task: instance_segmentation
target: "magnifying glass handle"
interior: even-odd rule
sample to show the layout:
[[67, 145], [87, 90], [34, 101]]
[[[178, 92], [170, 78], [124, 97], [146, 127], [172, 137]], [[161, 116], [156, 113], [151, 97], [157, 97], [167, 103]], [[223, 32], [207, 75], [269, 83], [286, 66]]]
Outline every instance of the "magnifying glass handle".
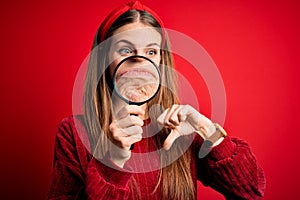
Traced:
[[[130, 148], [130, 150], [133, 150], [134, 148], [134, 144], [132, 144]], [[135, 114], [130, 114], [130, 115], [134, 116], [138, 116]]]
[[132, 144], [130, 148], [130, 150], [133, 150], [134, 148], [134, 144]]

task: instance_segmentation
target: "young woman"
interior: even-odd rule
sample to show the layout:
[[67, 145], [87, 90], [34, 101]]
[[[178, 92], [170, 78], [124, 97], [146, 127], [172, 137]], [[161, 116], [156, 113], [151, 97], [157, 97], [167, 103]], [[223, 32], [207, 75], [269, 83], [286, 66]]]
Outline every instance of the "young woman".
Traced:
[[[127, 4], [116, 9], [104, 20], [96, 34], [91, 54], [85, 83], [84, 100], [84, 115], [70, 117], [63, 120], [59, 127], [56, 139], [53, 178], [47, 199], [197, 199], [197, 180], [221, 193], [228, 199], [262, 199], [265, 187], [265, 177], [247, 143], [241, 140], [227, 136], [224, 130], [189, 105], [181, 105], [176, 94], [176, 77], [172, 69], [173, 63], [168, 37], [164, 30], [163, 22], [154, 11], [136, 1]], [[161, 87], [153, 99], [142, 105], [128, 105], [118, 98], [113, 91], [112, 77], [118, 64], [124, 59], [136, 55], [145, 56], [157, 65], [161, 74]], [[138, 63], [147, 62], [143, 59], [138, 58], [131, 62]], [[200, 155], [203, 148], [206, 153], [205, 157]], [[131, 71], [130, 65], [125, 71]], [[134, 149], [130, 148], [134, 143]]]

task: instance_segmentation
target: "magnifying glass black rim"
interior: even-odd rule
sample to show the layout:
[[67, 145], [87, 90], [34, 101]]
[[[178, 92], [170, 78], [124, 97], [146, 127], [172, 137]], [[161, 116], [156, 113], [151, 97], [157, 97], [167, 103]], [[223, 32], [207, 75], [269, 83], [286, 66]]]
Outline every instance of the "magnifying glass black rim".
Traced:
[[[130, 105], [141, 105], [148, 102], [149, 101], [155, 97], [158, 92], [160, 88], [161, 79], [161, 75], [159, 70], [156, 64], [150, 59], [144, 56], [138, 55], [132, 55], [134, 56], [130, 56], [124, 59], [119, 63], [118, 64], [115, 69], [113, 75], [113, 79], [114, 90], [121, 99]], [[116, 73], [120, 66], [126, 61], [134, 58], [142, 58], [150, 62], [156, 69], [158, 73], [159, 83], [158, 87], [156, 91], [151, 97], [146, 100], [141, 102], [137, 102], [131, 101], [125, 98], [120, 94], [115, 82], [116, 76], [117, 75]]]

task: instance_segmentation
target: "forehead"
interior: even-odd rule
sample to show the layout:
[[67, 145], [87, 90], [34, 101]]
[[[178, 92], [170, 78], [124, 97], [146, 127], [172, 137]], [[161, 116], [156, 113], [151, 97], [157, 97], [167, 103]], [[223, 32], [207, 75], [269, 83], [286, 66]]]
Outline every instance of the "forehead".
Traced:
[[124, 40], [130, 41], [133, 44], [137, 46], [146, 46], [151, 43], [156, 43], [160, 45], [161, 41], [161, 36], [159, 32], [154, 28], [143, 24], [138, 22], [139, 23], [133, 23], [125, 25], [121, 27], [114, 32], [114, 34], [111, 39], [112, 39], [112, 44], [118, 43], [119, 41]]

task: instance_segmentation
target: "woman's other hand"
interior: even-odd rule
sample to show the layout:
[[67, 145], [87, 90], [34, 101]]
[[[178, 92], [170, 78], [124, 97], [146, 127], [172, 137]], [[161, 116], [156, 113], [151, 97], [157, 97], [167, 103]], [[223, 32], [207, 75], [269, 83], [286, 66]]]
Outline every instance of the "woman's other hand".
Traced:
[[189, 105], [173, 105], [172, 107], [167, 109], [158, 117], [157, 121], [165, 127], [171, 129], [171, 132], [164, 142], [164, 149], [169, 150], [176, 139], [181, 136], [186, 135], [192, 134], [194, 132], [198, 133], [205, 139], [211, 136], [216, 130], [214, 125], [210, 119], [201, 114], [195, 109]]

